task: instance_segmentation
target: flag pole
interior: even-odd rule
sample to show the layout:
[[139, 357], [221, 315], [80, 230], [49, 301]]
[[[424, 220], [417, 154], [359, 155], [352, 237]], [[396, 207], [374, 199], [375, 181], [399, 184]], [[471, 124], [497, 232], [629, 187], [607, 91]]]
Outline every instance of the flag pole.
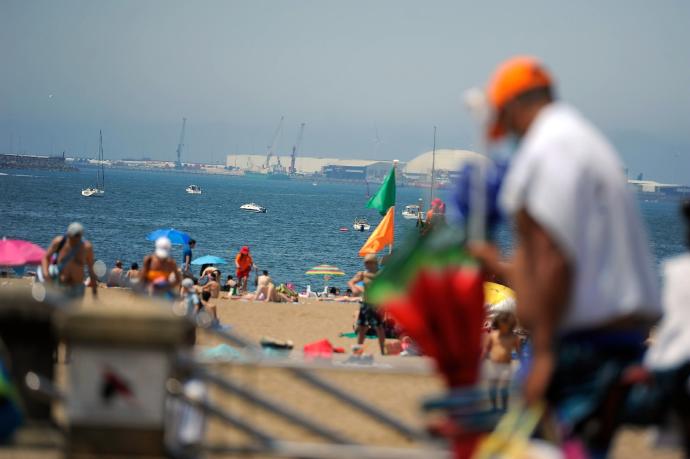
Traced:
[[433, 142], [432, 157], [432, 164], [430, 182], [430, 193], [429, 208], [431, 207], [431, 203], [434, 198], [434, 183], [435, 165], [436, 143], [436, 136], [437, 128], [438, 127], [434, 126]]
[[[398, 158], [393, 160], [394, 179], [397, 183], [397, 169], [399, 162]], [[389, 254], [392, 254], [393, 244], [389, 244]], [[393, 213], [394, 215], [395, 214], [395, 203], [394, 201], [393, 210], [394, 208]], [[394, 222], [393, 224], [393, 233], [394, 231]], [[394, 216], [393, 214], [393, 223], [394, 221]], [[397, 201], [397, 197], [396, 195], [396, 199]]]

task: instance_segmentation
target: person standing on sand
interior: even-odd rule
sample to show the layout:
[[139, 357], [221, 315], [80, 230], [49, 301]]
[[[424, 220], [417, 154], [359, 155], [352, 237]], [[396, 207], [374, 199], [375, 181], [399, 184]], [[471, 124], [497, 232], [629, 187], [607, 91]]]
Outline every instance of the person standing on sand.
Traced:
[[362, 345], [366, 337], [367, 330], [371, 327], [375, 329], [378, 337], [381, 354], [385, 355], [385, 333], [383, 325], [383, 320], [378, 312], [371, 304], [367, 302], [366, 287], [374, 278], [378, 272], [378, 261], [375, 254], [367, 254], [364, 258], [365, 271], [358, 272], [348, 283], [348, 287], [354, 292], [362, 292], [363, 298], [361, 302], [356, 323], [357, 327], [357, 341], [358, 345]]
[[42, 260], [41, 267], [44, 279], [52, 280], [61, 290], [64, 295], [71, 299], [83, 299], [85, 286], [84, 267], [89, 273], [89, 285], [92, 289], [93, 295], [97, 296], [97, 277], [93, 268], [94, 260], [93, 247], [91, 243], [83, 238], [84, 228], [79, 222], [73, 222], [68, 227], [66, 233], [53, 239]]
[[254, 266], [254, 263], [249, 250], [248, 246], [243, 246], [240, 250], [235, 259], [237, 281], [241, 292], [247, 292], [248, 278]]
[[[519, 340], [514, 331], [516, 324], [516, 318], [512, 312], [503, 311], [496, 314], [492, 321], [492, 329], [487, 338], [484, 354], [486, 355], [489, 378], [489, 394], [493, 410], [507, 410], [509, 397], [509, 387], [512, 376], [512, 351], [519, 352]], [[498, 400], [499, 391], [502, 402], [499, 407]]]
[[195, 248], [196, 242], [194, 239], [190, 239], [187, 245], [185, 245], [183, 252], [183, 257], [181, 270], [184, 277], [191, 278], [195, 278], [191, 270], [191, 264], [193, 257], [192, 250]]
[[605, 457], [617, 426], [615, 412], [606, 420], [597, 415], [598, 404], [626, 367], [640, 361], [649, 327], [660, 315], [659, 295], [644, 224], [627, 185], [623, 166], [614, 149], [597, 129], [573, 108], [555, 100], [552, 78], [537, 59], [530, 57], [515, 57], [502, 64], [491, 78], [486, 92], [493, 118], [487, 136], [492, 141], [511, 135], [520, 142], [500, 192], [500, 203], [516, 224], [516, 242], [512, 262], [500, 263], [497, 247], [483, 243], [474, 243], [469, 249], [487, 268], [510, 280], [516, 291], [518, 321], [531, 332], [533, 360], [522, 389], [528, 405], [545, 399], [558, 415], [565, 430], [584, 443], [592, 458]]
[[161, 237], [156, 240], [154, 253], [146, 256], [143, 262], [143, 266], [140, 275], [140, 282], [147, 290], [149, 294], [154, 295], [168, 296], [170, 298], [174, 298], [174, 293], [181, 280], [181, 276], [177, 268], [175, 261], [170, 257], [171, 245], [171, 241], [165, 237]]

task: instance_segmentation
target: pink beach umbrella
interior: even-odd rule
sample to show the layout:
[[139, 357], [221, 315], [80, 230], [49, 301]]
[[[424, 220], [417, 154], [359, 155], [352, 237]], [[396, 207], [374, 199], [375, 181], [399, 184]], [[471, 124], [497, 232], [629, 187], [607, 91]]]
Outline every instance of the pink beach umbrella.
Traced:
[[0, 242], [0, 266], [13, 266], [36, 265], [40, 264], [45, 252], [45, 250], [35, 244], [28, 241], [20, 240], [16, 240], [3, 238]]

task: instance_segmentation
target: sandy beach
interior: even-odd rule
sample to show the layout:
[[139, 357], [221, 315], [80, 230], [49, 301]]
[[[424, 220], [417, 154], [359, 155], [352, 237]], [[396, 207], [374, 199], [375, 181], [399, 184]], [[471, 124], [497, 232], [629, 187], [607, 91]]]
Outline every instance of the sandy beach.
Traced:
[[[314, 300], [305, 301], [298, 304], [272, 303], [217, 299], [220, 322], [231, 326], [233, 330], [254, 341], [266, 336], [277, 339], [294, 341], [296, 355], [306, 343], [325, 338], [349, 351], [354, 339], [339, 337], [340, 333], [351, 331], [356, 303], [319, 302]], [[251, 388], [298, 411], [322, 426], [327, 427], [358, 443], [384, 446], [403, 447], [418, 446], [398, 433], [373, 421], [350, 407], [310, 388], [287, 371], [279, 368], [257, 368], [223, 363], [213, 365], [214, 370], [231, 377], [245, 387]], [[371, 402], [395, 417], [415, 427], [422, 428], [428, 420], [419, 410], [420, 400], [443, 392], [442, 381], [429, 371], [430, 363], [426, 359], [417, 357], [379, 356], [376, 340], [369, 340], [365, 349], [373, 354], [375, 366], [408, 369], [395, 372], [344, 371], [338, 368], [319, 370], [318, 374], [349, 393]], [[226, 409], [259, 426], [266, 431], [285, 440], [319, 442], [315, 436], [254, 406], [250, 406], [234, 397], [212, 390], [211, 399]], [[613, 458], [669, 459], [682, 457], [679, 452], [648, 449], [645, 432], [626, 429], [617, 439]], [[212, 420], [207, 434], [208, 442], [215, 444], [243, 444], [248, 440], [245, 436]], [[132, 302], [132, 293], [126, 290], [100, 288], [98, 300], [93, 300], [88, 292], [83, 307], [102, 307], [103, 303]], [[200, 332], [198, 339], [198, 349], [206, 349], [220, 344], [219, 339]], [[55, 453], [42, 452], [34, 454], [0, 451], [0, 457], [60, 457]]]

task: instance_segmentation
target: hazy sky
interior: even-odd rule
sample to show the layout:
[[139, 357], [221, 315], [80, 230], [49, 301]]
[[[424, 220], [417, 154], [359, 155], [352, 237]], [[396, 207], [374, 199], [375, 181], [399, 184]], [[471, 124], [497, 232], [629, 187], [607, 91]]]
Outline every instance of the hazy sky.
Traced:
[[438, 125], [438, 147], [471, 148], [477, 133], [460, 100], [464, 89], [482, 84], [498, 62], [519, 52], [540, 56], [558, 79], [559, 93], [597, 123], [619, 148], [632, 173], [690, 184], [690, 1], [470, 1], [202, 1], [0, 1], [0, 152], [21, 149], [37, 153], [95, 154], [99, 129], [103, 129], [106, 156], [174, 159], [182, 117], [188, 117], [185, 161], [219, 161], [229, 153], [264, 153], [282, 114], [286, 120], [278, 152], [287, 154], [302, 122], [306, 123], [302, 154], [309, 155], [407, 160], [431, 148], [433, 125]]

